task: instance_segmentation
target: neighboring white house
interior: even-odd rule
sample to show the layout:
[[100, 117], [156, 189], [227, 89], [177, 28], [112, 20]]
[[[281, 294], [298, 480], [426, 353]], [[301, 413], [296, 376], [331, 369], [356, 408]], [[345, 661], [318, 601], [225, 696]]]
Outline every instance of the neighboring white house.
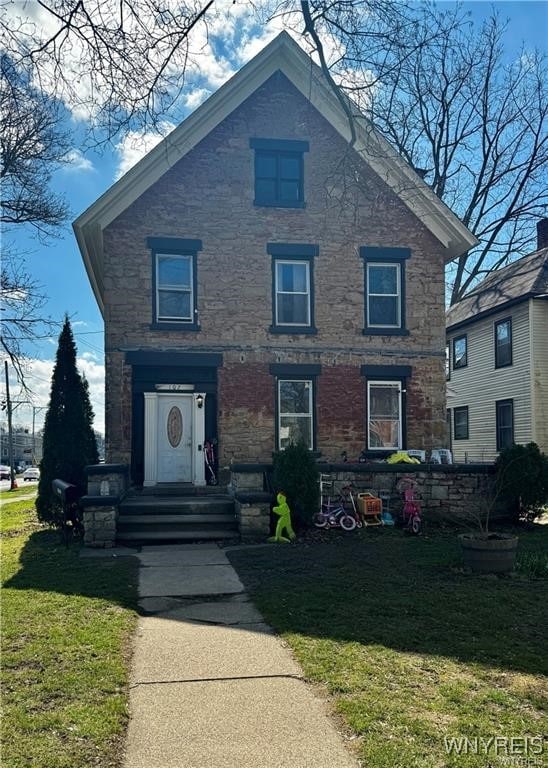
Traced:
[[538, 250], [491, 274], [468, 295], [448, 310], [446, 321], [448, 352], [447, 416], [450, 427], [450, 442], [455, 461], [492, 461], [501, 449], [515, 443], [536, 442], [544, 452], [548, 452], [548, 218], [538, 222]]

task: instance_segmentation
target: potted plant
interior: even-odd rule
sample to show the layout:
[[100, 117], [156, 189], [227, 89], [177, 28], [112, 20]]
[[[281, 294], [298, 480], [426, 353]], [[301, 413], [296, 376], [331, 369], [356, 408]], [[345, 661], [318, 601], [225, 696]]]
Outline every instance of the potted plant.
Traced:
[[514, 569], [519, 536], [511, 533], [493, 532], [490, 528], [491, 517], [496, 509], [503, 505], [512, 516], [515, 522], [526, 513], [537, 513], [548, 501], [548, 457], [541, 453], [537, 445], [532, 443], [525, 446], [515, 445], [501, 452], [495, 464], [495, 479], [492, 492], [483, 497], [479, 512], [473, 516], [477, 526], [477, 531], [461, 534], [460, 539], [465, 565], [477, 573], [506, 573]]

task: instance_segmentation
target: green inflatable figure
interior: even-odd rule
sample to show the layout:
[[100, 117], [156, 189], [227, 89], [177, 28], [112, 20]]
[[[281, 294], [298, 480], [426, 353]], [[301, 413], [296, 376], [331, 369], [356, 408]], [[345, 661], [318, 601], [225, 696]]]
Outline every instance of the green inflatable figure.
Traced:
[[[296, 536], [292, 528], [291, 519], [291, 512], [286, 500], [286, 494], [281, 490], [277, 495], [278, 506], [273, 507], [273, 511], [279, 518], [276, 527], [275, 535], [267, 540], [270, 542], [287, 543], [291, 541], [295, 540]], [[284, 530], [286, 531], [287, 537], [283, 535]]]

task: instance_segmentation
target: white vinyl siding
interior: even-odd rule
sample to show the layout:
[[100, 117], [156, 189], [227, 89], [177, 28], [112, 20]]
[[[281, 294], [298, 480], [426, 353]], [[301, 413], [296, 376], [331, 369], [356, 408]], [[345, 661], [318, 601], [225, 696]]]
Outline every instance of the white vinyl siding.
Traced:
[[[467, 335], [467, 367], [455, 370], [451, 361], [451, 374], [447, 386], [447, 407], [451, 409], [468, 405], [469, 423], [468, 440], [453, 441], [452, 446], [455, 461], [493, 461], [496, 457], [496, 401], [512, 399], [514, 408], [514, 438], [516, 443], [528, 443], [532, 438], [532, 401], [531, 392], [529, 314], [527, 301], [478, 321], [448, 334], [448, 341], [452, 351], [454, 339]], [[512, 317], [512, 365], [495, 369], [495, 322], [508, 317]]]
[[534, 299], [529, 301], [529, 307], [531, 334], [531, 356], [532, 362], [531, 367], [533, 386], [532, 398], [533, 402], [533, 431], [532, 438], [544, 452], [548, 454], [548, 299]]

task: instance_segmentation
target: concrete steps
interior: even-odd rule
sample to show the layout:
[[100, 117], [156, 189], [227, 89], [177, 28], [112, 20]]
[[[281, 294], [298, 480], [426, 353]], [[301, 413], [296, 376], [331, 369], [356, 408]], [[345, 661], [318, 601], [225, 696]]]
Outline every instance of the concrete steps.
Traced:
[[179, 494], [174, 493], [175, 488], [167, 488], [156, 489], [161, 495], [144, 494], [140, 492], [132, 492], [120, 503], [117, 527], [117, 538], [121, 541], [145, 542], [152, 541], [187, 541], [231, 539], [237, 538], [239, 533], [233, 498], [227, 494], [219, 493], [219, 489], [213, 489], [208, 493], [195, 493], [192, 487]]

